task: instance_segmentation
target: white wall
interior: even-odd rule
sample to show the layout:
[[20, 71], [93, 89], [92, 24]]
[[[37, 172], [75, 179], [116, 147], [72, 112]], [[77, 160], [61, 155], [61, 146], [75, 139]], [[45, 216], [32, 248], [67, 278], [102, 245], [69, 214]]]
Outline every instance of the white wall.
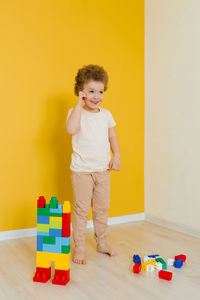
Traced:
[[200, 236], [200, 0], [146, 0], [146, 7], [145, 11], [146, 17], [145, 58], [146, 62], [145, 95], [146, 106], [145, 119], [146, 125], [145, 166], [145, 212], [147, 219], [179, 229]]

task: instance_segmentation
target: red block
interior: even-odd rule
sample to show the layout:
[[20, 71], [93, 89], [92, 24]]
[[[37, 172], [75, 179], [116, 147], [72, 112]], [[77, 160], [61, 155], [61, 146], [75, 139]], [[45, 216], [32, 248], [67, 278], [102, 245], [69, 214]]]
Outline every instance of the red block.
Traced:
[[182, 259], [184, 263], [186, 260], [186, 255], [181, 254], [174, 257], [175, 260], [180, 259]]
[[65, 285], [66, 285], [70, 278], [70, 270], [57, 270], [56, 268], [55, 272], [54, 279], [53, 277], [52, 284]]
[[167, 271], [163, 270], [161, 270], [158, 272], [159, 278], [164, 279], [170, 281], [172, 278], [172, 274], [173, 276], [172, 272]]
[[137, 263], [133, 266], [133, 272], [136, 273], [140, 273], [141, 269], [141, 264]]
[[63, 213], [62, 216], [62, 237], [70, 237], [70, 225], [71, 213]]
[[44, 197], [45, 196], [40, 196], [38, 200], [37, 201], [37, 208], [44, 208], [46, 203], [46, 201]]
[[50, 279], [51, 275], [51, 267], [47, 268], [36, 267], [36, 271], [34, 276], [33, 279], [34, 282], [40, 282], [45, 283]]

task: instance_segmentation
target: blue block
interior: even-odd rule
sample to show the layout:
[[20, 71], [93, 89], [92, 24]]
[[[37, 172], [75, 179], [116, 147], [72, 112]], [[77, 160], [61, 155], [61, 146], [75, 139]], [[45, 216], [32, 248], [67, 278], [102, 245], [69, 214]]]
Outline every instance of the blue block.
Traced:
[[50, 208], [50, 213], [58, 213], [62, 214], [63, 210], [62, 204], [58, 204], [58, 208]]
[[40, 224], [49, 224], [49, 216], [37, 216], [37, 223]]
[[50, 228], [49, 231], [49, 236], [62, 237], [62, 229], [54, 229]]
[[138, 263], [141, 264], [141, 259], [139, 255], [133, 255], [133, 261], [134, 263]]
[[43, 251], [43, 236], [37, 236], [37, 251]]
[[159, 257], [161, 255], [155, 254], [153, 255], [148, 255], [148, 257], [153, 258]]
[[70, 245], [70, 237], [56, 237], [56, 244], [60, 245], [61, 246], [66, 246]]
[[49, 232], [47, 232], [37, 231], [37, 236], [49, 236], [50, 235]]
[[61, 249], [61, 245], [44, 244], [43, 245], [43, 251], [45, 252], [58, 253], [62, 253]]
[[177, 268], [181, 268], [183, 264], [183, 260], [182, 259], [178, 259], [174, 261], [174, 267]]

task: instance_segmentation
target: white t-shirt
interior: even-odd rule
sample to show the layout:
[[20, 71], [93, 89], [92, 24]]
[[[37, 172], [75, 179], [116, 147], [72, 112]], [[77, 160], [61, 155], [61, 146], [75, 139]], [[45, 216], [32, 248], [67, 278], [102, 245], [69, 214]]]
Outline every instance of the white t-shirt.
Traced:
[[[73, 171], [82, 172], [88, 172], [103, 171], [109, 169], [109, 163], [111, 158], [110, 151], [110, 146], [108, 132], [108, 128], [114, 127], [116, 124], [111, 113], [107, 109], [99, 107], [100, 111], [96, 113], [89, 112], [83, 108], [81, 113], [80, 130], [76, 134], [72, 136], [72, 143], [73, 153], [72, 153], [70, 169]], [[73, 109], [72, 107], [68, 112], [67, 120], [68, 119]]]

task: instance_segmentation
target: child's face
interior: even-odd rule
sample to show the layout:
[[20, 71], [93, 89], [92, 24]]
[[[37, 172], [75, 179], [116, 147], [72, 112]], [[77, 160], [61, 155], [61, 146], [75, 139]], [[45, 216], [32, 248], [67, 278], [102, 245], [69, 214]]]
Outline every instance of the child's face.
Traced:
[[94, 111], [98, 111], [98, 106], [102, 103], [104, 95], [104, 83], [100, 81], [97, 81], [91, 80], [85, 84], [83, 90], [86, 96], [85, 101], [85, 106], [90, 110]]

